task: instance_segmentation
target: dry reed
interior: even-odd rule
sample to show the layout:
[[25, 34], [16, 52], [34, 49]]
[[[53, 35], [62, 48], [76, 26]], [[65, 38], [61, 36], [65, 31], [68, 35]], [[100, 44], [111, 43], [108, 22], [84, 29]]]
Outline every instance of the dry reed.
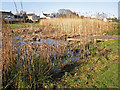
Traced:
[[47, 28], [54, 28], [58, 30], [60, 31], [58, 32], [67, 33], [67, 34], [70, 33], [84, 35], [92, 35], [90, 34], [94, 35], [98, 35], [101, 34], [105, 31], [109, 31], [115, 29], [113, 28], [114, 24], [115, 23], [109, 22], [105, 22], [102, 20], [95, 19], [83, 18], [85, 19], [77, 18], [54, 18], [56, 19], [45, 20], [41, 20], [40, 23], [41, 26], [45, 26]]
[[[93, 41], [89, 42], [85, 41], [87, 42], [86, 44], [79, 42], [72, 42], [74, 43], [70, 45], [69, 41], [68, 43], [64, 45], [54, 45], [51, 43], [48, 45], [47, 43], [37, 44], [34, 42], [27, 44], [28, 43], [23, 43], [15, 42], [15, 36], [12, 35], [12, 30], [10, 30], [8, 26], [4, 25], [6, 26], [3, 25], [2, 34], [3, 34], [3, 38], [2, 42], [3, 44], [2, 48], [3, 70], [3, 76], [2, 80], [3, 88], [9, 88], [7, 87], [18, 88], [23, 88], [28, 87], [33, 88], [38, 87], [42, 87], [43, 83], [42, 84], [43, 81], [49, 79], [47, 78], [51, 78], [51, 76], [54, 72], [53, 68], [56, 68], [64, 65], [62, 65], [64, 61], [62, 60], [66, 60], [67, 63], [68, 55], [69, 53], [70, 55], [68, 56], [72, 59], [74, 55], [74, 54], [78, 53], [79, 55], [79, 59], [85, 59], [90, 55], [94, 55], [96, 54], [92, 52], [92, 49], [96, 47], [96, 45]], [[52, 28], [53, 28], [57, 31], [55, 31], [55, 35], [58, 36], [61, 34], [70, 34], [74, 36], [75, 35], [97, 35], [101, 34], [105, 31], [113, 30], [114, 29], [113, 25], [115, 25], [111, 22], [106, 22], [99, 20], [95, 19], [91, 19], [69, 18], [54, 18], [56, 19], [45, 20], [41, 20], [40, 23], [40, 27], [43, 27], [47, 29]], [[49, 32], [45, 31], [49, 34], [50, 33], [51, 34], [52, 32]], [[25, 29], [26, 31], [28, 30], [26, 29]], [[24, 32], [24, 31], [25, 30], [21, 31]], [[92, 48], [89, 47], [92, 46]], [[80, 51], [80, 53], [77, 52]]]

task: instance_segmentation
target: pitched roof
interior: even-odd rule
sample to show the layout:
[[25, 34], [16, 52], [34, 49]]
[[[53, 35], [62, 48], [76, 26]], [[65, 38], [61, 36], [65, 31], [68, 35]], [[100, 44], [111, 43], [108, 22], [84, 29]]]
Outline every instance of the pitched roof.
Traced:
[[4, 14], [15, 15], [10, 11], [11, 12], [4, 11], [0, 11], [0, 13]]
[[29, 13], [31, 14], [26, 14], [29, 16], [35, 15], [35, 13]]
[[42, 12], [40, 15], [40, 18], [46, 18], [46, 17]]

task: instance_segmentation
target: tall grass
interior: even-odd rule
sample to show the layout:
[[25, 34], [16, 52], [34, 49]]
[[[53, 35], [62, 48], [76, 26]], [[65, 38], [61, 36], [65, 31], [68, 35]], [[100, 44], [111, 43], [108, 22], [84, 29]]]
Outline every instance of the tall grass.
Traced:
[[[49, 83], [53, 80], [52, 75], [56, 72], [54, 72], [56, 68], [62, 67], [67, 64], [63, 64], [63, 60], [67, 62], [68, 57], [71, 57], [71, 61], [74, 53], [74, 55], [80, 51], [79, 55], [79, 59], [84, 59], [88, 58], [89, 55], [92, 56], [96, 55], [95, 50], [97, 46], [95, 42], [94, 44], [94, 41], [87, 42], [87, 40], [85, 41], [86, 43], [77, 42], [73, 42], [71, 45], [68, 41], [66, 45], [62, 44], [63, 45], [54, 45], [51, 43], [48, 45], [47, 43], [37, 44], [35, 42], [25, 43], [17, 42], [14, 35], [13, 36], [12, 31], [9, 26], [10, 25], [4, 24], [3, 23], [2, 32], [3, 37], [2, 42], [2, 55], [3, 69], [2, 74], [3, 72], [2, 80], [2, 84], [4, 89], [9, 88], [38, 88], [45, 87], [43, 83]], [[45, 20], [41, 20], [39, 26], [40, 27], [48, 29], [51, 28], [55, 28], [56, 32], [57, 37], [58, 36], [63, 33], [67, 34], [80, 35], [97, 35], [101, 34], [105, 31], [109, 31], [114, 29], [114, 24], [111, 22], [105, 22], [100, 20], [92, 19], [69, 18], [63, 18], [59, 19], [55, 19]], [[32, 25], [30, 25], [31, 29]], [[53, 32], [48, 32], [51, 33]]]
[[93, 19], [85, 18], [83, 19], [79, 18], [57, 18], [53, 19], [47, 20], [42, 20], [40, 21], [40, 25], [43, 26], [50, 28], [53, 27], [51, 28], [55, 28], [59, 30], [59, 32], [66, 33], [70, 33], [84, 35], [92, 35], [90, 34], [95, 35], [101, 34], [105, 31], [109, 31], [114, 29], [114, 24], [111, 22], [104, 22], [103, 20]]
[[3, 64], [2, 77], [2, 83], [3, 89], [18, 88], [31, 88], [42, 87], [42, 83], [48, 79], [51, 78], [51, 75], [53, 71], [53, 66], [50, 60], [48, 62], [46, 56], [44, 59], [41, 52], [38, 52], [39, 54], [38, 58], [37, 56], [36, 58], [34, 49], [38, 48], [36, 47], [25, 44], [21, 45], [19, 42], [15, 42], [16, 40], [12, 34], [12, 32], [7, 24], [3, 24], [2, 31], [3, 38], [2, 41], [2, 60]]
[[[3, 24], [2, 31], [3, 38], [2, 43], [2, 53], [3, 69], [2, 74], [3, 72], [2, 79], [2, 85], [4, 89], [15, 88], [32, 88], [43, 87], [44, 84], [42, 83], [47, 82], [53, 78], [51, 77], [54, 73], [55, 69], [59, 68], [59, 66], [62, 67], [63, 63], [62, 65], [63, 60], [66, 60], [67, 62], [67, 56], [69, 52], [67, 52], [68, 48], [68, 46], [66, 45], [58, 45], [56, 46], [52, 44], [49, 44], [49, 47], [46, 43], [40, 44], [35, 44], [35, 42], [27, 44], [28, 43], [25, 43], [21, 44], [21, 43], [16, 41], [15, 37], [12, 33], [12, 29], [11, 31], [10, 28], [7, 24]], [[73, 50], [75, 54], [76, 51], [74, 49], [80, 46], [76, 46], [72, 47], [71, 45], [71, 50]], [[80, 49], [82, 49], [81, 50], [85, 48], [84, 44]], [[86, 54], [82, 54], [83, 59], [85, 55]], [[74, 56], [70, 56], [71, 58]]]

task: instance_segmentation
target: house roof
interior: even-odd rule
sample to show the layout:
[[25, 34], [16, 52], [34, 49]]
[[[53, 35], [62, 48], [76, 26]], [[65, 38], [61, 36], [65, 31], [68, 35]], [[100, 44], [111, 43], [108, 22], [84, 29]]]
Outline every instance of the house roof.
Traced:
[[29, 16], [35, 15], [35, 13], [29, 13], [31, 14], [26, 14]]
[[46, 14], [42, 12], [40, 15], [40, 18], [49, 18], [53, 16], [50, 14]]
[[42, 12], [40, 15], [40, 18], [46, 18], [46, 17]]
[[10, 11], [11, 12], [4, 11], [0, 11], [0, 13], [4, 14], [13, 15], [15, 15]]
[[43, 15], [47, 16], [45, 17], [50, 17], [52, 15], [43, 13]]

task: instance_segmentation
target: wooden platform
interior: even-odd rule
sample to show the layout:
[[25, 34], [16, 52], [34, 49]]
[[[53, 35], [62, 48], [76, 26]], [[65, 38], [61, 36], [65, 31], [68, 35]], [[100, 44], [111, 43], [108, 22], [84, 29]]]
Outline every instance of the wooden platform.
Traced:
[[81, 36], [73, 38], [71, 37], [72, 38], [67, 38], [67, 41], [76, 41], [85, 42], [89, 41], [94, 40], [94, 42], [104, 41], [113, 40], [120, 40], [120, 37], [110, 36], [106, 36], [100, 35], [102, 36]]

